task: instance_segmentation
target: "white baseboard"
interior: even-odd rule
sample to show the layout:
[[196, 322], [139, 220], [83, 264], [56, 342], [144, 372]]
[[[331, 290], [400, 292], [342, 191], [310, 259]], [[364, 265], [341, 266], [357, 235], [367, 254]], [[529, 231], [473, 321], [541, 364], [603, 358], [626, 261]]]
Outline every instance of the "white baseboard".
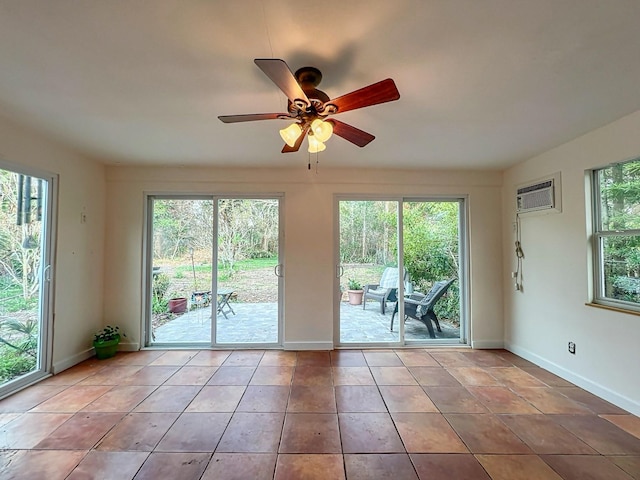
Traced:
[[549, 361], [527, 350], [509, 342], [505, 342], [504, 348], [521, 357], [528, 360], [570, 382], [635, 415], [640, 416], [640, 402], [629, 398], [573, 372], [559, 365]]
[[54, 363], [52, 366], [52, 373], [57, 374], [81, 362], [90, 358], [96, 354], [92, 347], [81, 352]]
[[[60, 361], [56, 362], [52, 365], [52, 373], [57, 374], [76, 365], [81, 362], [95, 356], [95, 351], [93, 347], [90, 348], [85, 350]], [[133, 342], [129, 343], [125, 342], [121, 342], [118, 346], [118, 351], [139, 351], [139, 343]]]
[[118, 351], [122, 351], [133, 352], [140, 350], [140, 344], [137, 342], [120, 342], [118, 345]]
[[474, 349], [504, 349], [504, 341], [500, 340], [491, 341], [489, 340], [472, 341], [471, 342], [471, 347]]
[[333, 342], [285, 342], [283, 345], [284, 350], [333, 350], [334, 348]]

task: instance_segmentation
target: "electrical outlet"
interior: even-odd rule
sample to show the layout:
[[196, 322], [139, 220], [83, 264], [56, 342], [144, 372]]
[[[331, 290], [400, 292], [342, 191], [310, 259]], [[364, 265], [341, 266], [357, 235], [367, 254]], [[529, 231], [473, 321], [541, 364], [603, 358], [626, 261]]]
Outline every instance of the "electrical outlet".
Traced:
[[574, 354], [575, 354], [576, 346], [574, 342], [569, 342], [568, 345], [568, 349], [569, 353]]

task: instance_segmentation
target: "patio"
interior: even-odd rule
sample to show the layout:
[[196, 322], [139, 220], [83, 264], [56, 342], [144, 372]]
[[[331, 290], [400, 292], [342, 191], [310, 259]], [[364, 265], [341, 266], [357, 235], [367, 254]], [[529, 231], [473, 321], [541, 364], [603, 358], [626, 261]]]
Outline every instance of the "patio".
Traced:
[[[218, 343], [277, 343], [276, 303], [271, 303], [231, 303], [236, 315], [228, 314], [228, 318], [218, 314], [217, 339]], [[341, 325], [341, 343], [365, 343], [394, 342], [398, 340], [398, 318], [394, 324], [394, 333], [389, 330], [392, 308], [388, 309], [386, 315], [379, 314], [379, 309], [372, 305], [365, 310], [360, 306], [353, 306], [341, 301], [340, 305]], [[210, 308], [203, 308], [188, 312], [155, 329], [154, 343], [160, 344], [173, 343], [209, 343], [211, 336]], [[459, 329], [441, 321], [442, 332], [436, 332], [436, 339], [430, 339], [425, 324], [409, 318], [405, 323], [405, 340], [410, 341], [427, 341], [440, 343], [457, 344], [460, 336]]]

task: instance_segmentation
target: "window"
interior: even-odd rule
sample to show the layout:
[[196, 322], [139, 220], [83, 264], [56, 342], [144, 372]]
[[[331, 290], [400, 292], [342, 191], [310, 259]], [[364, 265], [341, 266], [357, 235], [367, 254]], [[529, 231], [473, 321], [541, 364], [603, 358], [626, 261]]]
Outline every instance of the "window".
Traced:
[[594, 267], [595, 302], [615, 307], [640, 311], [640, 159], [612, 165], [593, 171], [594, 226], [593, 245], [595, 258]]

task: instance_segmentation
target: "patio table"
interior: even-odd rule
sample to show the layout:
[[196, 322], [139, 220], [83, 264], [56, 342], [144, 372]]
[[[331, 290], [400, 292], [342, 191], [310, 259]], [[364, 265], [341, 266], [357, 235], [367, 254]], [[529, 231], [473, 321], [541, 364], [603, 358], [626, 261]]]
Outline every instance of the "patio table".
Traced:
[[229, 303], [229, 301], [234, 293], [233, 289], [226, 288], [222, 288], [217, 290], [217, 314], [222, 313], [226, 319], [227, 317], [227, 313], [231, 313], [235, 316], [235, 313]]

